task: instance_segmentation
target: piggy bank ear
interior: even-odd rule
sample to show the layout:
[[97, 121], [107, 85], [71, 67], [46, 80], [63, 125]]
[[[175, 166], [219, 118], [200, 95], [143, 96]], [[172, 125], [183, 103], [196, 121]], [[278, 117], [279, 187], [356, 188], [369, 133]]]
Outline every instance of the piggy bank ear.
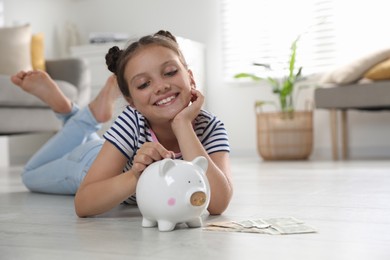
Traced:
[[197, 157], [191, 162], [195, 165], [199, 166], [203, 171], [203, 173], [206, 173], [208, 166], [208, 162], [206, 158], [202, 156], [199, 156]]
[[175, 162], [171, 159], [163, 159], [160, 163], [159, 170], [159, 174], [163, 176], [172, 168], [175, 166]]

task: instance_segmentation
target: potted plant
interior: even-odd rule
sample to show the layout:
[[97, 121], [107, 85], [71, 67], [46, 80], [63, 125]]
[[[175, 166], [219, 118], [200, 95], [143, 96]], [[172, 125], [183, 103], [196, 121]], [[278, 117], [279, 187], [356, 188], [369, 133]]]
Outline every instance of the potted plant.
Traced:
[[[263, 101], [255, 101], [255, 107], [257, 122], [257, 145], [258, 151], [261, 157], [266, 160], [280, 160], [307, 159], [312, 152], [313, 134], [312, 111], [308, 109], [307, 110], [297, 111], [295, 107], [294, 98], [297, 82], [301, 79], [302, 67], [295, 69], [296, 61], [297, 45], [299, 38], [298, 36], [291, 44], [291, 54], [288, 63], [288, 75], [281, 79], [272, 77], [263, 78], [250, 73], [240, 73], [235, 75], [235, 78], [249, 78], [255, 81], [268, 81], [272, 88], [272, 90], [278, 97], [280, 109], [275, 112], [266, 112], [262, 111], [262, 106], [271, 102]], [[270, 69], [266, 64], [255, 63], [254, 65], [264, 67]]]

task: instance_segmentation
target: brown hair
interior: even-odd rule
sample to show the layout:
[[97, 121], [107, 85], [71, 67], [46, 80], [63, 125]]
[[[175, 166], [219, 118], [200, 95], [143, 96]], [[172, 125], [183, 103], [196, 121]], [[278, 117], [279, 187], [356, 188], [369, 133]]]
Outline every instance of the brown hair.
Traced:
[[125, 97], [130, 97], [130, 91], [129, 93], [128, 83], [125, 78], [124, 74], [125, 68], [128, 62], [134, 55], [137, 52], [146, 46], [153, 45], [157, 45], [168, 48], [175, 52], [178, 56], [183, 65], [187, 68], [187, 64], [183, 55], [180, 49], [175, 37], [168, 31], [161, 30], [156, 33], [152, 35], [147, 35], [132, 43], [125, 49], [123, 50], [116, 46], [110, 48], [108, 52], [105, 57], [108, 69], [116, 75], [118, 84], [120, 89], [122, 93]]

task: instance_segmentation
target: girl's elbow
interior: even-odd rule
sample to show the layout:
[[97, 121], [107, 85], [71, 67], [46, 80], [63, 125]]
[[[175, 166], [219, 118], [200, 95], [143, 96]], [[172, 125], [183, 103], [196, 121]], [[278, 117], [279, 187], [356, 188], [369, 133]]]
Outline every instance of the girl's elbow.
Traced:
[[230, 203], [226, 203], [223, 205], [210, 206], [209, 205], [208, 210], [210, 214], [211, 215], [221, 215], [227, 208], [229, 204]]
[[221, 215], [225, 210], [223, 209], [208, 209], [210, 215]]
[[86, 217], [86, 214], [85, 213], [80, 206], [79, 207], [77, 202], [75, 202], [75, 212], [78, 217], [82, 218]]
[[82, 203], [82, 202], [80, 198], [81, 197], [77, 195], [79, 194], [76, 194], [74, 202], [74, 206], [76, 215], [81, 218], [88, 217], [89, 215], [88, 216], [86, 208]]

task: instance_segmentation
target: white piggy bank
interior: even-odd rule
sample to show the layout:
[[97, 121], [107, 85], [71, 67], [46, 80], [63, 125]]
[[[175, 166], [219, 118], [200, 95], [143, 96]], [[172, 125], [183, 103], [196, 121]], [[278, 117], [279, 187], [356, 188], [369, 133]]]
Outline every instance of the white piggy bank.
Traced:
[[137, 185], [136, 191], [137, 203], [143, 217], [142, 224], [143, 227], [153, 227], [157, 225], [160, 231], [172, 231], [178, 223], [185, 223], [190, 227], [200, 227], [202, 224], [201, 216], [209, 204], [210, 198], [210, 188], [207, 178], [205, 174], [208, 166], [208, 162], [206, 158], [199, 156], [189, 163], [188, 161], [167, 159], [155, 162], [148, 166], [141, 175]]

